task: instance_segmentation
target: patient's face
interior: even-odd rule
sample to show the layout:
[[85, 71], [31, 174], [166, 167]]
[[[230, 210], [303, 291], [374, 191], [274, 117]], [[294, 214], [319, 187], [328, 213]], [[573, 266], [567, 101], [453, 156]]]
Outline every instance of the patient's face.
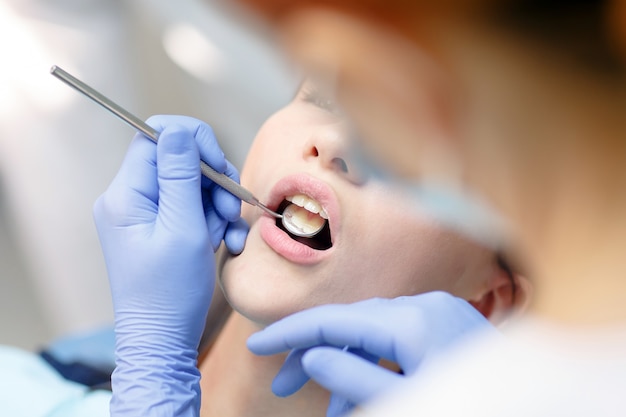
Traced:
[[239, 256], [225, 259], [220, 279], [225, 294], [235, 309], [256, 322], [267, 324], [291, 313], [320, 304], [352, 302], [370, 297], [393, 297], [441, 289], [470, 299], [484, 284], [495, 265], [492, 253], [436, 226], [433, 222], [419, 214], [417, 208], [402, 195], [385, 184], [360, 176], [349, 155], [350, 129], [331, 102], [321, 95], [312, 83], [306, 81], [292, 102], [268, 120], [260, 130], [252, 146], [242, 173], [242, 184], [273, 210], [281, 211], [292, 201], [314, 211], [307, 216], [315, 219], [320, 213], [329, 220], [325, 229], [314, 238], [296, 238], [288, 234], [277, 221], [257, 208], [244, 204], [243, 215], [251, 227], [244, 252]]

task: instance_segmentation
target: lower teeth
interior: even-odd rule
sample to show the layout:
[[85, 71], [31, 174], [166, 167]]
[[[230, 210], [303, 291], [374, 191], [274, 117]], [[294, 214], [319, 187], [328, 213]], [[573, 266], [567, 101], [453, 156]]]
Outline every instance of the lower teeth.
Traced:
[[321, 231], [324, 227], [327, 221], [317, 214], [309, 211], [295, 204], [289, 204], [282, 213], [283, 216], [282, 223], [289, 232], [297, 236], [306, 237], [312, 237]]

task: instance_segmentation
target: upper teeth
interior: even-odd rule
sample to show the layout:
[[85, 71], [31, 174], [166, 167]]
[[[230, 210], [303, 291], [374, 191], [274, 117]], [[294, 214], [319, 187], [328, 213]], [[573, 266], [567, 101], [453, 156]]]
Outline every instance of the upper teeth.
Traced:
[[304, 194], [296, 194], [291, 196], [287, 196], [286, 200], [291, 202], [296, 205], [304, 208], [308, 211], [317, 214], [324, 219], [328, 219], [328, 215], [322, 207], [320, 203]]

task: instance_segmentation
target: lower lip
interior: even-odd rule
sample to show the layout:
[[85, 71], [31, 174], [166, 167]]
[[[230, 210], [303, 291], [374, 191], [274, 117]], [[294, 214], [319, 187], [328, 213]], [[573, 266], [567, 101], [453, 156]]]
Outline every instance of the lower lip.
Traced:
[[260, 229], [260, 234], [265, 243], [277, 253], [289, 261], [294, 263], [306, 265], [314, 264], [328, 257], [332, 248], [324, 251], [315, 250], [290, 238], [288, 234], [276, 226], [276, 219], [263, 215], [258, 221]]

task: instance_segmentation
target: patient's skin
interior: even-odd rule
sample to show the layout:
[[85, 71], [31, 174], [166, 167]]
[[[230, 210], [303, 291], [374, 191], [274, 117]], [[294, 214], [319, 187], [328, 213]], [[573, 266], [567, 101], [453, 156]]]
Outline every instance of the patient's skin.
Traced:
[[437, 290], [444, 290], [472, 301], [486, 316], [494, 318], [512, 305], [511, 279], [498, 267], [494, 253], [443, 229], [416, 211], [415, 206], [390, 188], [360, 175], [349, 156], [350, 130], [336, 108], [309, 82], [305, 82], [293, 101], [266, 122], [255, 139], [242, 173], [242, 183], [271, 208], [276, 209], [286, 196], [300, 192], [316, 198], [329, 215], [332, 247], [326, 250], [314, 250], [293, 240], [277, 227], [275, 220], [254, 207], [243, 205], [243, 215], [251, 227], [244, 252], [240, 256], [224, 259], [219, 279], [228, 300], [235, 310], [215, 344], [202, 363], [202, 416], [266, 416], [324, 416], [329, 395], [313, 383], [287, 399], [276, 398], [271, 392], [271, 382], [284, 360], [284, 356], [259, 357], [251, 354], [245, 346], [246, 339], [264, 326], [289, 314], [320, 304], [347, 303], [374, 297], [393, 297]]

